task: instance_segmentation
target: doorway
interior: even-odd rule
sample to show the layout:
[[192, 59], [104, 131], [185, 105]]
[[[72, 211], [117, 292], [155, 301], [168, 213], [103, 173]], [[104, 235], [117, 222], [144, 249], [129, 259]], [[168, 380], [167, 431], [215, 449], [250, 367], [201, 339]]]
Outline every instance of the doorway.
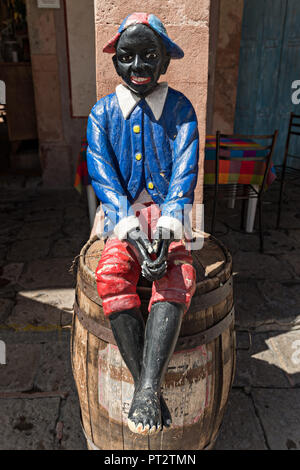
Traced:
[[[239, 73], [235, 122], [235, 132], [246, 134], [271, 134], [276, 129], [280, 130], [273, 160], [275, 165], [281, 165], [283, 160], [285, 144], [288, 128], [290, 111], [300, 114], [300, 104], [293, 103], [292, 96], [295, 91], [292, 86], [295, 81], [300, 79], [300, 0], [245, 0], [243, 18], [239, 66]], [[294, 139], [290, 148], [293, 154], [300, 155], [300, 139]]]
[[35, 176], [41, 174], [38, 150], [38, 141], [34, 95], [27, 22], [26, 17], [26, 7], [25, 0], [2, 0], [0, 4], [0, 83], [2, 92], [0, 96], [1, 100], [0, 107], [0, 175], [15, 175]]

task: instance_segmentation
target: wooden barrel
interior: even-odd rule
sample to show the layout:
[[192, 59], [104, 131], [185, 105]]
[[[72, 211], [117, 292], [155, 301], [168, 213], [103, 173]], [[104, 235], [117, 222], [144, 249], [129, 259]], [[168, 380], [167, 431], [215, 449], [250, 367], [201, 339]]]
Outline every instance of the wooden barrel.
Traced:
[[[133, 380], [117, 348], [108, 319], [104, 317], [100, 299], [97, 293], [94, 273], [103, 248], [103, 242], [99, 240], [90, 240], [81, 250], [77, 278], [77, 286], [72, 329], [71, 348], [72, 366], [80, 403], [83, 428], [89, 449], [124, 450], [140, 449], [163, 450], [199, 450], [212, 448], [221, 424], [235, 370], [235, 343], [232, 274], [232, 259], [226, 248], [215, 238], [205, 234], [204, 246], [201, 250], [193, 252], [193, 259], [197, 274], [197, 287], [189, 309], [184, 318], [176, 348], [168, 367], [162, 387], [164, 397], [170, 410], [173, 422], [171, 427], [151, 436], [142, 436], [131, 432], [127, 425], [127, 417], [134, 390]], [[151, 284], [141, 277], [137, 289], [141, 299], [143, 316], [147, 317], [147, 308], [151, 293]]]

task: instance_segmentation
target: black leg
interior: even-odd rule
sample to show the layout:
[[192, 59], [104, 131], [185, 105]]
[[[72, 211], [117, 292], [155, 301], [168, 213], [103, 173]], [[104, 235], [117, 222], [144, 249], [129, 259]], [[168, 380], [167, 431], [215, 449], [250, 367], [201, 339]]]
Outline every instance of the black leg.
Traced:
[[142, 434], [150, 434], [159, 431], [162, 426], [162, 420], [160, 406], [160, 387], [170, 359], [173, 353], [178, 337], [181, 325], [184, 309], [182, 305], [168, 302], [158, 302], [153, 305], [146, 326], [142, 368], [139, 383], [136, 388], [131, 407], [128, 416], [128, 424], [130, 429], [134, 432]]
[[260, 197], [258, 198], [259, 212], [259, 223], [260, 241], [260, 249], [261, 253], [264, 253], [264, 237], [262, 221], [262, 202]]
[[[142, 367], [142, 362], [144, 346], [144, 339], [145, 327], [142, 315], [139, 309], [133, 309], [125, 311], [117, 312], [110, 315], [110, 321], [112, 330], [121, 355], [124, 361], [133, 377], [135, 385], [136, 386], [139, 380]], [[172, 421], [169, 409], [162, 395], [160, 397], [160, 402], [162, 421], [162, 425], [168, 427], [170, 426]]]
[[277, 229], [280, 227], [281, 215], [282, 206], [282, 202], [284, 191], [284, 185], [285, 175], [286, 169], [284, 164], [283, 166], [281, 178], [280, 191], [278, 205], [277, 220], [276, 227]]
[[215, 222], [217, 207], [217, 193], [216, 191], [214, 195], [213, 208], [212, 218], [211, 227], [211, 235], [214, 235], [215, 231]]
[[240, 226], [240, 230], [243, 230], [245, 226], [245, 219], [246, 203], [246, 199], [243, 199], [242, 201], [241, 218]]
[[139, 309], [133, 309], [114, 313], [109, 316], [112, 330], [121, 355], [132, 375], [136, 384], [140, 376], [142, 361], [144, 338], [144, 329], [145, 329], [143, 317]]

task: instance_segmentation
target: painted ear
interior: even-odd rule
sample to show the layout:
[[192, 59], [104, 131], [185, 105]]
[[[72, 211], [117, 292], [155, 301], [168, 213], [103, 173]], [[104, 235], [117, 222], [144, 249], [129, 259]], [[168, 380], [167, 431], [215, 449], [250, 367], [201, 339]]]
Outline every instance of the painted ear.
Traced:
[[169, 65], [170, 63], [171, 58], [170, 56], [166, 56], [163, 65], [162, 63], [161, 72], [162, 75], [166, 73]]
[[118, 68], [118, 64], [117, 57], [115, 54], [112, 58], [113, 63], [116, 71], [119, 76], [120, 76], [120, 74]]

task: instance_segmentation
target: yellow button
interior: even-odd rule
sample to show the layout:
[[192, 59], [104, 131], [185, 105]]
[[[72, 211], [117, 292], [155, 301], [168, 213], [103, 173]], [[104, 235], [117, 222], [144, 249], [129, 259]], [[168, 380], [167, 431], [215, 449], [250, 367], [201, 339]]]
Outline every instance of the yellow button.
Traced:
[[139, 154], [136, 154], [135, 158], [137, 159], [135, 160], [139, 160], [138, 161], [142, 159], [142, 154], [138, 153]]
[[138, 133], [136, 134], [140, 133], [140, 126], [139, 125], [135, 125], [133, 128], [134, 133]]
[[148, 183], [148, 188], [151, 189], [155, 188], [154, 187], [153, 183], [151, 182]]
[[181, 197], [183, 197], [183, 192], [181, 192], [183, 191], [179, 192], [178, 196]]

